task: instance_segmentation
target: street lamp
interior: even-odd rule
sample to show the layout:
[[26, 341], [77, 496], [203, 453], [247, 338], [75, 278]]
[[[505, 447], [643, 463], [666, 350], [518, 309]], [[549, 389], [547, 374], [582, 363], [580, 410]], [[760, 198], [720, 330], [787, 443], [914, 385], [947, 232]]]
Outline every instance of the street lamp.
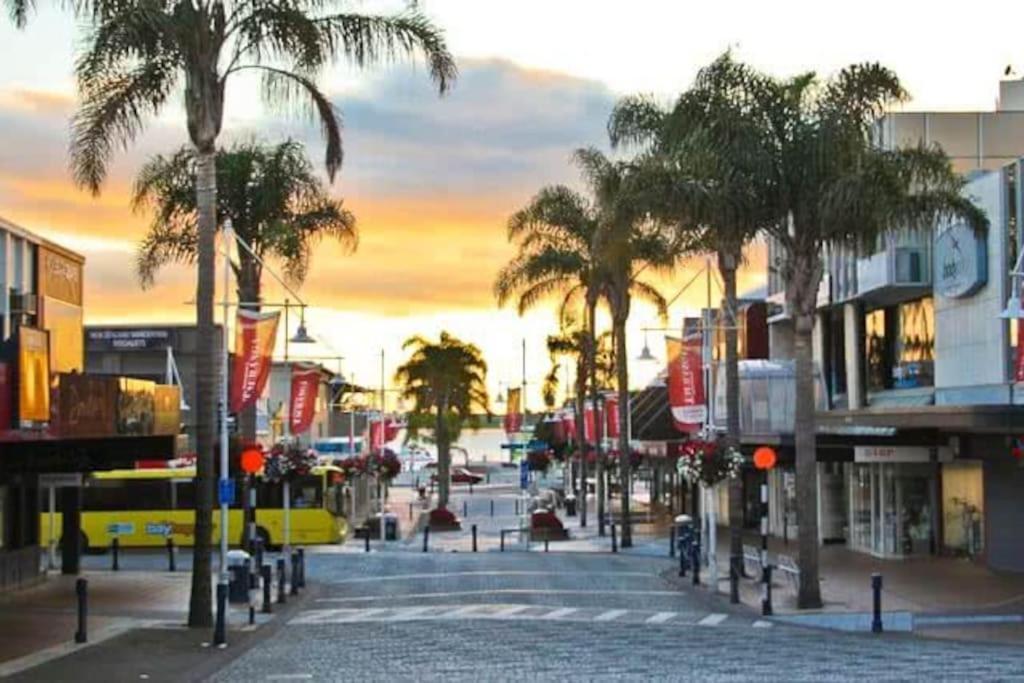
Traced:
[[658, 359], [652, 354], [648, 343], [647, 330], [645, 327], [644, 332], [644, 345], [641, 353], [637, 358], [637, 360], [642, 361], [653, 361]]

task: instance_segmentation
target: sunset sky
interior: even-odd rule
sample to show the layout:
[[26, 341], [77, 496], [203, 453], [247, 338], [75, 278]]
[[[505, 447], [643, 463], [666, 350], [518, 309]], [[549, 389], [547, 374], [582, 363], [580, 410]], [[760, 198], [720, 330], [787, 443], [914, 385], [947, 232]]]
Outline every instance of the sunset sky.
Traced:
[[[549, 364], [542, 344], [555, 325], [552, 312], [542, 309], [522, 319], [496, 306], [490, 289], [495, 273], [511, 253], [503, 232], [506, 217], [546, 183], [579, 183], [568, 158], [575, 146], [606, 145], [605, 120], [617, 96], [648, 91], [667, 100], [689, 84], [697, 69], [731, 46], [739, 57], [780, 75], [814, 68], [827, 74], [853, 61], [876, 60], [895, 68], [914, 97], [911, 109], [992, 110], [1002, 70], [1009, 64], [1024, 74], [1024, 52], [1018, 39], [1024, 13], [1021, 3], [973, 3], [968, 11], [945, 11], [935, 4], [864, 1], [838, 6], [820, 2], [718, 2], [566, 0], [533, 1], [423, 0], [420, 5], [445, 31], [462, 73], [451, 95], [438, 99], [420, 65], [397, 64], [365, 73], [339, 67], [321, 80], [344, 118], [345, 166], [331, 189], [358, 217], [362, 244], [355, 256], [345, 256], [328, 242], [319, 249], [301, 294], [310, 305], [309, 332], [328, 343], [301, 349], [309, 355], [344, 355], [344, 372], [361, 383], [378, 384], [383, 347], [388, 378], [402, 358], [401, 341], [413, 333], [434, 335], [444, 328], [482, 347], [491, 366], [492, 394], [500, 381], [519, 383], [521, 339], [526, 338], [530, 407], [539, 407], [539, 383]], [[131, 213], [126, 200], [133, 174], [149, 155], [174, 149], [187, 141], [180, 106], [171, 107], [130, 150], [118, 154], [102, 196], [94, 198], [72, 186], [67, 168], [67, 130], [76, 97], [70, 72], [79, 35], [74, 21], [43, 0], [43, 9], [23, 32], [0, 23], [0, 215], [86, 254], [86, 313], [89, 322], [190, 321], [194, 272], [181, 266], [162, 270], [152, 291], [140, 291], [132, 269], [136, 242], [150, 219]], [[251, 83], [238, 82], [229, 92], [223, 141], [253, 137], [272, 142], [291, 135], [308, 143], [311, 157], [319, 164], [323, 154], [316, 127], [260, 106]], [[631, 358], [641, 350], [644, 326], [661, 326], [649, 309], [637, 305], [632, 321]], [[754, 249], [740, 290], [756, 290], [764, 280], [763, 254]], [[703, 288], [696, 288], [672, 308], [672, 326], [701, 303]], [[663, 285], [669, 297], [690, 277], [691, 266]], [[641, 384], [659, 368], [635, 363], [634, 383]], [[352, 4], [367, 11], [400, 5], [366, 1]], [[651, 333], [652, 348], [663, 356], [658, 333]], [[266, 299], [279, 300], [283, 294], [271, 286]]]

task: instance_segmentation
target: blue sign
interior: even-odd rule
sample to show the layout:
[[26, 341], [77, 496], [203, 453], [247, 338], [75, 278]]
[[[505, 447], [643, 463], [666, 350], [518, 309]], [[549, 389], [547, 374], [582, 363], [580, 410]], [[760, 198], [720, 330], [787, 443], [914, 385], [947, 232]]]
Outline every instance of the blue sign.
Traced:
[[524, 490], [528, 488], [529, 482], [529, 464], [527, 459], [521, 460], [519, 465], [520, 481], [520, 488]]
[[941, 296], [948, 298], [960, 298], [972, 295], [985, 285], [987, 280], [987, 245], [984, 233], [976, 233], [967, 225], [960, 223], [951, 226], [937, 233], [934, 245], [934, 287]]
[[235, 483], [233, 479], [225, 479], [221, 478], [219, 482], [218, 492], [219, 504], [227, 504], [229, 505], [234, 502], [235, 496]]

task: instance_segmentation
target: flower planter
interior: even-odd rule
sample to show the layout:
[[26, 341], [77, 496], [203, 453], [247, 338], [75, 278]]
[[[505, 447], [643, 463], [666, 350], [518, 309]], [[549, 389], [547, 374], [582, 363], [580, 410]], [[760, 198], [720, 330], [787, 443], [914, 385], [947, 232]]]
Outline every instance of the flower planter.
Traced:
[[547, 540], [552, 541], [563, 540], [567, 540], [569, 536], [568, 530], [565, 529], [560, 519], [551, 510], [536, 510], [531, 515], [531, 526], [530, 531], [531, 541], [540, 541]]
[[433, 531], [454, 531], [461, 530], [461, 522], [451, 511], [446, 508], [436, 508], [430, 511], [428, 518], [429, 528]]

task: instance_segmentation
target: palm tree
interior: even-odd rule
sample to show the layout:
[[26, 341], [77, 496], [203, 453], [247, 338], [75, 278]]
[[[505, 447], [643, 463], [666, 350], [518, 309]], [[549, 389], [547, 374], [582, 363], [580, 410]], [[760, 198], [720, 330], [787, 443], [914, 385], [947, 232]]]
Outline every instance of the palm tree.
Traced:
[[828, 245], [846, 245], [868, 251], [886, 231], [931, 229], [939, 221], [958, 218], [980, 231], [987, 226], [986, 215], [963, 195], [964, 180], [954, 173], [944, 152], [933, 147], [882, 149], [872, 143], [873, 126], [889, 105], [908, 97], [895, 74], [878, 64], [852, 65], [826, 81], [812, 72], [781, 80], [758, 74], [737, 96], [753, 103], [748, 112], [757, 125], [760, 138], [746, 149], [751, 161], [764, 174], [766, 191], [757, 192], [773, 219], [768, 232], [784, 256], [776, 266], [785, 287], [786, 307], [793, 323], [796, 388], [794, 439], [796, 453], [800, 580], [798, 606], [809, 609], [821, 605], [819, 580], [814, 397], [812, 340], [817, 304], [817, 294], [824, 268], [822, 249]]
[[[759, 129], [750, 112], [753, 105], [746, 86], [759, 75], [727, 53], [699, 72], [694, 85], [680, 96], [671, 108], [663, 108], [648, 96], [627, 97], [618, 102], [608, 123], [612, 146], [639, 145], [644, 151], [643, 177], [651, 211], [686, 234], [690, 249], [703, 247], [715, 253], [723, 283], [725, 316], [726, 446], [740, 447], [739, 390], [737, 322], [737, 270], [742, 261], [744, 247], [771, 223], [772, 216], [759, 201], [764, 181], [747, 150], [758, 143]], [[730, 563], [735, 572], [742, 571], [742, 481], [733, 478], [729, 482]]]
[[487, 366], [479, 347], [464, 342], [444, 331], [436, 343], [419, 336], [410, 337], [403, 345], [403, 349], [413, 349], [410, 358], [395, 371], [395, 380], [402, 388], [402, 396], [413, 401], [409, 422], [409, 437], [415, 437], [419, 429], [432, 422], [432, 430], [438, 453], [438, 509], [447, 509], [450, 492], [451, 444], [457, 441], [462, 425], [474, 421], [474, 415], [480, 412], [490, 413], [486, 385]]
[[[338, 201], [330, 197], [299, 142], [289, 140], [273, 146], [251, 142], [239, 143], [216, 152], [217, 194], [217, 225], [230, 218], [236, 234], [252, 248], [254, 255], [242, 248], [233, 267], [237, 284], [237, 296], [243, 307], [259, 311], [263, 262], [269, 259], [282, 263], [284, 276], [294, 284], [301, 284], [306, 277], [313, 248], [325, 237], [335, 240], [351, 253], [358, 244], [355, 216]], [[169, 156], [159, 155], [150, 160], [138, 174], [133, 193], [133, 208], [153, 212], [153, 222], [140, 244], [137, 259], [138, 277], [144, 288], [153, 284], [158, 269], [171, 262], [193, 264], [197, 257], [196, 195], [195, 186], [196, 152], [186, 147]], [[255, 407], [251, 406], [239, 415], [239, 434], [244, 443], [255, 442]]]
[[[182, 84], [188, 134], [196, 154], [197, 269], [196, 322], [202, 345], [197, 358], [196, 422], [197, 444], [197, 477], [195, 549], [188, 623], [192, 626], [212, 625], [210, 559], [214, 470], [216, 354], [213, 319], [216, 194], [215, 150], [223, 121], [224, 98], [229, 78], [240, 73], [263, 77], [262, 93], [267, 103], [287, 106], [304, 102], [321, 126], [326, 143], [325, 164], [332, 181], [342, 162], [341, 130], [333, 102], [317, 86], [317, 76], [339, 55], [361, 69], [400, 57], [422, 55], [440, 92], [445, 92], [456, 78], [456, 67], [440, 30], [415, 9], [393, 16], [369, 16], [347, 12], [344, 3], [296, 0], [269, 4], [258, 0], [170, 0], [155, 3], [141, 0], [86, 0], [71, 4], [89, 27], [75, 70], [81, 104], [72, 121], [71, 160], [75, 182], [98, 194], [113, 152], [130, 144], [173, 97]], [[6, 0], [15, 22], [23, 21], [31, 0]]]
[[[622, 547], [632, 547], [632, 536], [630, 502], [631, 464], [630, 459], [628, 361], [626, 326], [631, 310], [632, 298], [638, 296], [653, 304], [662, 319], [667, 318], [667, 302], [655, 287], [639, 278], [640, 272], [646, 269], [664, 273], [670, 272], [683, 254], [679, 232], [667, 230], [664, 223], [655, 219], [645, 205], [643, 193], [635, 194], [632, 190], [638, 186], [631, 179], [637, 168], [629, 163], [611, 161], [595, 148], [578, 149], [575, 158], [596, 195], [598, 204], [602, 207], [601, 218], [593, 243], [600, 268], [607, 274], [606, 292], [611, 312], [619, 411], [619, 478], [621, 490]], [[597, 397], [596, 383], [592, 388], [595, 404]]]

